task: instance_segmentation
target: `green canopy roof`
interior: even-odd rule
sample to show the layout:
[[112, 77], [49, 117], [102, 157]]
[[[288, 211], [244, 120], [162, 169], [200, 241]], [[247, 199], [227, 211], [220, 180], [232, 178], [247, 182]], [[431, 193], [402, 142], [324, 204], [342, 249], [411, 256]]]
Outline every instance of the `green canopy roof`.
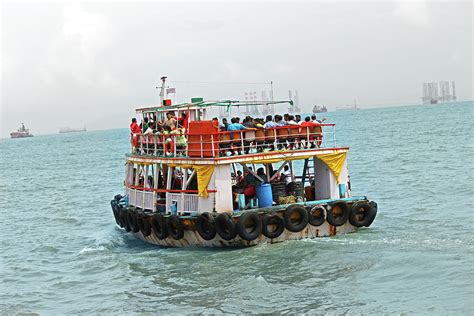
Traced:
[[137, 112], [160, 112], [174, 110], [196, 108], [200, 108], [216, 106], [217, 107], [227, 107], [229, 110], [231, 107], [254, 106], [259, 106], [288, 103], [288, 104], [293, 105], [293, 101], [289, 100], [277, 101], [248, 101], [226, 100], [221, 101], [203, 101], [192, 103], [184, 103], [168, 106], [149, 107], [136, 109]]

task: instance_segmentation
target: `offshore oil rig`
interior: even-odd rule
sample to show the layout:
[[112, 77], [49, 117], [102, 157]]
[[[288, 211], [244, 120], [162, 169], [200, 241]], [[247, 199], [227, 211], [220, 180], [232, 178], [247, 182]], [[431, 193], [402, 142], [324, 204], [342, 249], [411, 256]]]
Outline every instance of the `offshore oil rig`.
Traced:
[[435, 82], [423, 83], [423, 96], [421, 97], [423, 104], [434, 104], [450, 102], [455, 102], [457, 97], [456, 96], [455, 83], [453, 80], [451, 83], [451, 90], [449, 81], [440, 81], [439, 83]]

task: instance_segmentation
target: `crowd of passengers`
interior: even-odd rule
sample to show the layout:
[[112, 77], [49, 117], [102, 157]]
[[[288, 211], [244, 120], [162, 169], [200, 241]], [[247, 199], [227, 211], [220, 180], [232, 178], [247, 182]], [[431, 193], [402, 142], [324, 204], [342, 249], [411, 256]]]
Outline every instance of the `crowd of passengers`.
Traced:
[[[139, 125], [136, 118], [132, 118], [130, 127], [132, 135], [132, 144], [136, 153], [138, 146], [138, 135], [157, 135], [164, 136], [164, 152], [167, 156], [174, 154], [174, 147], [182, 152], [187, 146], [186, 132], [188, 128], [189, 121], [188, 116], [184, 111], [179, 118], [176, 118], [174, 112], [171, 111], [166, 114], [166, 119], [162, 121], [156, 120], [155, 116], [151, 119], [145, 117]], [[267, 115], [265, 119], [247, 116], [242, 120], [238, 117], [231, 118], [229, 123], [227, 118], [223, 118], [220, 124], [217, 116], [212, 119], [212, 124], [222, 132], [230, 132], [250, 130], [265, 130], [285, 126], [292, 126], [311, 127], [318, 126], [323, 123], [326, 119], [318, 120], [315, 114], [305, 117], [303, 121], [301, 115], [292, 115], [288, 114], [282, 115], [277, 114], [273, 115]], [[312, 138], [310, 143], [304, 140], [304, 135], [301, 136], [303, 143], [291, 138], [289, 142], [280, 140], [276, 145], [278, 149], [286, 148], [291, 149], [297, 147], [314, 148], [317, 142]], [[225, 145], [221, 143], [223, 152], [230, 150], [231, 154], [238, 154], [239, 151], [248, 153], [250, 148], [251, 143], [246, 143], [243, 148], [239, 148], [239, 144], [233, 144], [230, 142]], [[255, 143], [257, 152], [262, 152], [265, 147], [275, 151], [275, 144], [271, 141]], [[233, 138], [232, 132], [228, 137]]]

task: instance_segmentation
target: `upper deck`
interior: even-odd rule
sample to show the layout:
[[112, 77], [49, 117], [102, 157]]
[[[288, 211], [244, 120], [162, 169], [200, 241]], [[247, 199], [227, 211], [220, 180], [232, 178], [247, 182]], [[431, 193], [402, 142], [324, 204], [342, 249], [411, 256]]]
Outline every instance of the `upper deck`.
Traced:
[[347, 151], [347, 147], [339, 148], [336, 143], [335, 124], [314, 124], [306, 122], [301, 125], [288, 125], [265, 128], [261, 126], [248, 127], [244, 130], [223, 131], [218, 122], [207, 119], [208, 110], [211, 106], [228, 108], [243, 106], [269, 105], [283, 103], [292, 103], [289, 101], [245, 102], [235, 101], [202, 101], [194, 103], [188, 103], [171, 106], [149, 107], [136, 109], [138, 113], [151, 122], [156, 122], [155, 127], [165, 122], [166, 115], [170, 113], [182, 120], [176, 123], [186, 128], [178, 128], [172, 131], [153, 131], [154, 133], [140, 133], [131, 135], [132, 152], [128, 154], [129, 160], [140, 161], [172, 163], [214, 164], [240, 162], [270, 159], [282, 156], [304, 157], [310, 155]]

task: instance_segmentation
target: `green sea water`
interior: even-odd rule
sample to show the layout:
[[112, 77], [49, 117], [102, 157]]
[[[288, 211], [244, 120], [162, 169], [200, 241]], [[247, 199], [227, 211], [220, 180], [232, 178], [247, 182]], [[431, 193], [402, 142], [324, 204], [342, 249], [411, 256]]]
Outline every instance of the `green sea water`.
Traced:
[[473, 160], [474, 148], [473, 132], [474, 102], [459, 102], [453, 104], [370, 109], [322, 114], [336, 124], [338, 146], [350, 145], [349, 166], [353, 195], [366, 195], [379, 204], [378, 215], [372, 226], [352, 234], [231, 250], [213, 249], [166, 249], [146, 244], [116, 227], [109, 202], [116, 193], [123, 193], [124, 155], [129, 149], [129, 129], [41, 136], [25, 139], [0, 139], [0, 314], [35, 313], [48, 315], [81, 314], [286, 313], [331, 314], [474, 314]]

